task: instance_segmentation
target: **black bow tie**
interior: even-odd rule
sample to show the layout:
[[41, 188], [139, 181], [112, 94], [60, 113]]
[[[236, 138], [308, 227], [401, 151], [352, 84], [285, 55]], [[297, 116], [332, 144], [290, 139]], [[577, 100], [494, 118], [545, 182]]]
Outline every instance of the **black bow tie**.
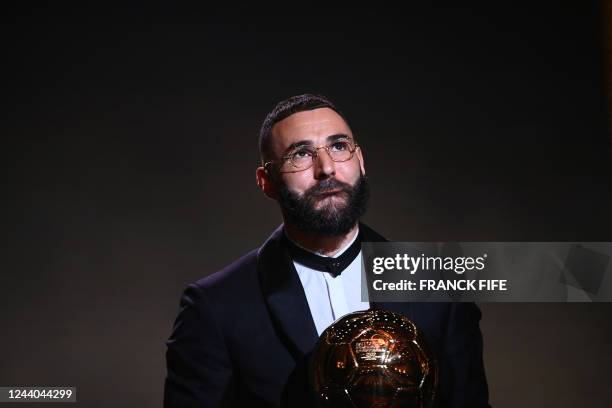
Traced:
[[339, 275], [351, 264], [361, 251], [361, 245], [362, 237], [360, 231], [354, 242], [339, 256], [335, 258], [321, 256], [308, 251], [298, 246], [292, 241], [285, 236], [285, 240], [290, 254], [294, 261], [304, 265], [309, 268], [324, 272], [328, 272], [335, 277]]

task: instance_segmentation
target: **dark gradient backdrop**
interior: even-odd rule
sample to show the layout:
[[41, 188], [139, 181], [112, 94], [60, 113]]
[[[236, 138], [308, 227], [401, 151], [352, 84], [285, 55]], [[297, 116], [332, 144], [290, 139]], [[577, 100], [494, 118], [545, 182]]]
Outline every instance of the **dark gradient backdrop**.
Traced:
[[[392, 240], [612, 240], [609, 143], [607, 134], [601, 18], [596, 2], [574, 2], [574, 8], [493, 4], [486, 8], [350, 9], [333, 12], [327, 6], [291, 5], [301, 10], [214, 9], [168, 5], [114, 9], [20, 8], [2, 16], [3, 91], [2, 152], [4, 165], [3, 238], [0, 279], [0, 385], [77, 385], [80, 407], [160, 407], [165, 370], [164, 351], [184, 285], [210, 273], [258, 245], [281, 220], [274, 203], [265, 199], [255, 186], [257, 131], [266, 113], [280, 99], [302, 92], [321, 92], [336, 100], [346, 113], [363, 148], [373, 196], [366, 221]], [[609, 304], [484, 304], [482, 325], [492, 402], [498, 407], [609, 407], [612, 400], [609, 384], [612, 337]]]

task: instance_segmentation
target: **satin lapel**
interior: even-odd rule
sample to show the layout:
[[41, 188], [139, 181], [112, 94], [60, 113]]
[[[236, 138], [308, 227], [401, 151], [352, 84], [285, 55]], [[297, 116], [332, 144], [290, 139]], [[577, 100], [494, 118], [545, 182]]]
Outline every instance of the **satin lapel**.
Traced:
[[318, 339], [318, 334], [307, 301], [303, 288], [287, 249], [283, 242], [283, 231], [282, 226], [275, 231], [259, 250], [257, 268], [263, 294], [276, 329], [281, 339], [287, 346], [291, 353], [296, 359], [311, 351]]
[[[412, 311], [409, 302], [371, 302], [371, 309], [383, 309], [402, 314], [412, 319]], [[388, 242], [388, 240], [364, 224], [360, 224], [360, 229], [363, 234], [363, 242]]]

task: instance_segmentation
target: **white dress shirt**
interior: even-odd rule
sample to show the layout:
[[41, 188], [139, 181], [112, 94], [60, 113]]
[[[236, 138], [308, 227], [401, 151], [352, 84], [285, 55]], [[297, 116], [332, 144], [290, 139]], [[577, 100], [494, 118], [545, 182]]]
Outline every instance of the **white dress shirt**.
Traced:
[[[304, 290], [312, 317], [319, 335], [336, 320], [349, 313], [356, 311], [365, 310], [370, 307], [369, 303], [361, 301], [361, 273], [362, 255], [361, 250], [358, 255], [346, 269], [335, 278], [330, 273], [312, 269], [293, 260], [295, 267]], [[358, 235], [358, 230], [351, 241], [337, 252], [333, 257], [337, 257], [347, 250], [356, 239]], [[326, 256], [317, 252], [316, 254], [320, 256]]]

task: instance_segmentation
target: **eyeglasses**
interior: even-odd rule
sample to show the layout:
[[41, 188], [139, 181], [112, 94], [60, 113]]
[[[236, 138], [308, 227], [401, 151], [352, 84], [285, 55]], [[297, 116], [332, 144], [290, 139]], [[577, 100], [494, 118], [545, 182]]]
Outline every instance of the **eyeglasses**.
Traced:
[[271, 160], [263, 164], [266, 170], [269, 164], [281, 163], [278, 169], [282, 172], [297, 172], [306, 170], [313, 166], [318, 154], [318, 149], [325, 149], [333, 162], [344, 162], [352, 159], [358, 146], [353, 140], [348, 138], [333, 141], [326, 145], [317, 147], [307, 146], [301, 146], [296, 148], [278, 160]]

